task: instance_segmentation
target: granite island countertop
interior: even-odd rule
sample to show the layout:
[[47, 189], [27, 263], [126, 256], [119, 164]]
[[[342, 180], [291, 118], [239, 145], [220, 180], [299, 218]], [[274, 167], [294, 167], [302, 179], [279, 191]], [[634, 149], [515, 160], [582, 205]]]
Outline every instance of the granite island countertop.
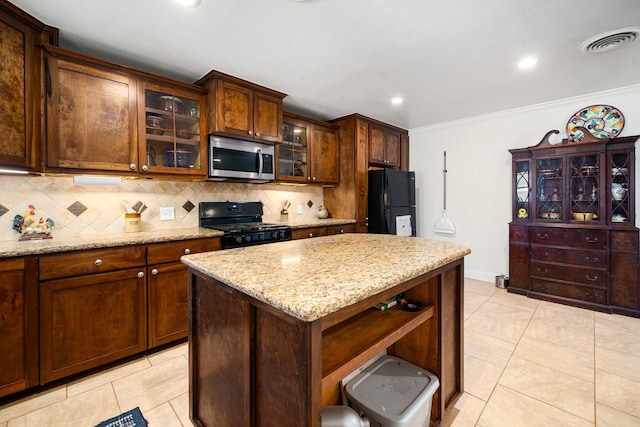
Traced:
[[300, 320], [312, 321], [459, 259], [472, 252], [468, 248], [445, 241], [391, 235], [348, 233], [339, 235], [291, 241], [183, 256], [180, 260], [192, 269], [217, 280]]

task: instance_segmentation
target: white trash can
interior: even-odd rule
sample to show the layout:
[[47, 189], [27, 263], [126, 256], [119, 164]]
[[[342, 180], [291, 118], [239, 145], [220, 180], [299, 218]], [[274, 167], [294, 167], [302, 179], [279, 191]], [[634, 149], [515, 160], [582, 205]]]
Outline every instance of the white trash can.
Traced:
[[365, 414], [369, 420], [372, 427], [428, 427], [430, 422], [432, 399], [439, 386], [439, 380], [435, 375], [413, 364], [393, 356], [386, 356], [379, 359], [365, 369], [348, 383], [345, 390], [352, 407], [357, 411]]

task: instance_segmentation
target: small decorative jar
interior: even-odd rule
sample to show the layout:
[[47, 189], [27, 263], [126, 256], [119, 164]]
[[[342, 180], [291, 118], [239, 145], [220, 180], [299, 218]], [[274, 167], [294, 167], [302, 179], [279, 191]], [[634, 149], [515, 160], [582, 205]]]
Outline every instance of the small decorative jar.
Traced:
[[320, 219], [324, 219], [328, 218], [328, 212], [325, 206], [323, 205], [322, 204], [319, 208], [317, 215], [318, 218]]
[[141, 232], [141, 218], [140, 213], [125, 213], [125, 232]]
[[288, 210], [284, 209], [282, 209], [280, 213], [280, 221], [284, 222], [288, 222], [289, 217], [288, 216]]

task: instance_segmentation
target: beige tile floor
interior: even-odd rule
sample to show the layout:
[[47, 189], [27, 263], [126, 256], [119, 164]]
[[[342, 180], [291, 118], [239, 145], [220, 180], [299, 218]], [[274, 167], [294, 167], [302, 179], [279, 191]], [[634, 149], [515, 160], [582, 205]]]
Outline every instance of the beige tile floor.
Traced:
[[[498, 289], [491, 283], [467, 279], [465, 297], [465, 392], [453, 410], [445, 418], [443, 426], [464, 427], [588, 426], [609, 427], [640, 426], [640, 319], [605, 314], [529, 299]], [[16, 402], [0, 408], [0, 427], [92, 426], [138, 405], [151, 426], [168, 427], [191, 426], [188, 416], [188, 362], [187, 345], [183, 344]]]

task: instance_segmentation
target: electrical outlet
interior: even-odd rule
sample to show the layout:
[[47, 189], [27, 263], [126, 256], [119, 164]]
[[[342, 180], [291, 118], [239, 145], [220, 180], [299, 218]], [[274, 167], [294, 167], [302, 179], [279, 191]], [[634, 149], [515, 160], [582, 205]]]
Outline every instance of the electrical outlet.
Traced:
[[175, 211], [173, 207], [161, 207], [160, 210], [160, 220], [175, 220]]
[[301, 204], [299, 204], [297, 208], [297, 213], [300, 215], [304, 214], [303, 213], [303, 205]]

